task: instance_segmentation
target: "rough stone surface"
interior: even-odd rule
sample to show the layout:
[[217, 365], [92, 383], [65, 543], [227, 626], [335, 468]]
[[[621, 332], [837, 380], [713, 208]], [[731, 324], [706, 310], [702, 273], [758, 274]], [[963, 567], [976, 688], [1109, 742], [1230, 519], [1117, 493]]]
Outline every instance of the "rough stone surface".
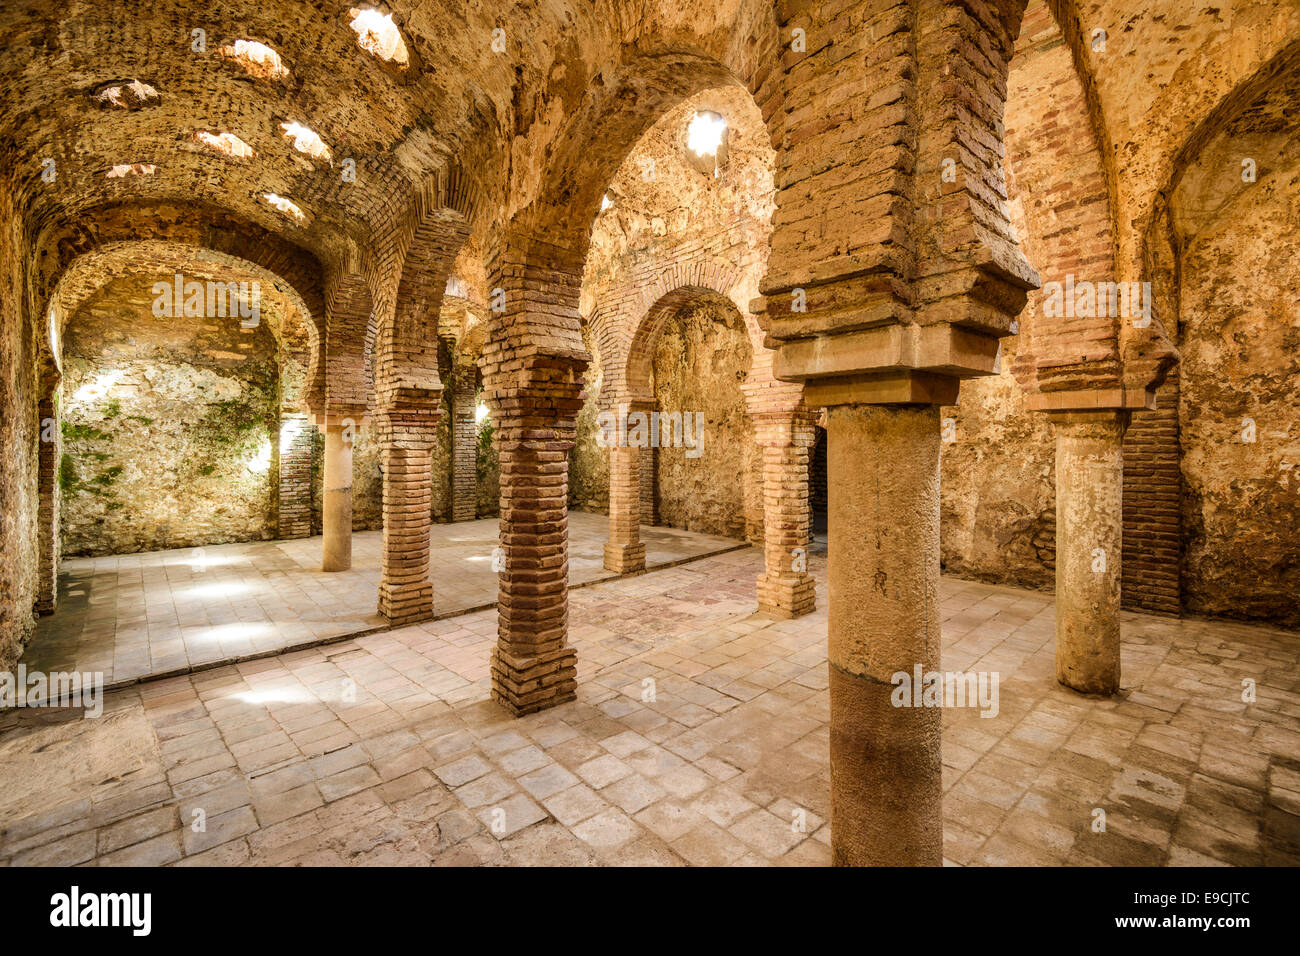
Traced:
[[62, 542], [65, 555], [117, 554], [271, 538], [276, 536], [280, 421], [280, 372], [271, 316], [253, 329], [242, 329], [238, 318], [218, 317], [190, 320], [152, 315], [153, 281], [171, 281], [169, 276], [112, 282], [80, 310], [66, 328], [63, 355], [62, 454], [58, 476], [62, 497]]

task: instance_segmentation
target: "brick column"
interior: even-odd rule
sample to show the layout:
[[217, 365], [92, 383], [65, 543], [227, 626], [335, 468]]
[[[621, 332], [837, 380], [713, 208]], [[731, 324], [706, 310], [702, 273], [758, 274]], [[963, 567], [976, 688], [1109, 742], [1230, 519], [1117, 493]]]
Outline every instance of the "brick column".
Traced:
[[658, 526], [659, 520], [657, 490], [657, 447], [647, 447], [640, 450], [639, 462], [640, 518], [641, 523], [650, 526]]
[[567, 542], [568, 454], [576, 439], [576, 418], [582, 404], [582, 372], [586, 362], [563, 357], [539, 355], [529, 359], [520, 385], [492, 393], [501, 472], [501, 544], [505, 555], [499, 584], [498, 641], [491, 662], [492, 696], [516, 716], [538, 711], [576, 698], [576, 651], [567, 644]]
[[1052, 415], [1056, 436], [1056, 496], [1057, 518], [1056, 571], [1056, 662], [1059, 682], [1080, 692], [1110, 695], [1120, 687], [1120, 604], [1122, 553], [1123, 443], [1129, 412], [1107, 410]]
[[452, 521], [473, 521], [477, 515], [477, 466], [478, 434], [475, 397], [476, 366], [471, 362], [457, 362], [454, 373], [452, 408]]
[[810, 449], [815, 439], [814, 423], [806, 414], [775, 413], [757, 415], [754, 419], [756, 439], [763, 451], [763, 506], [765, 573], [757, 578], [759, 612], [781, 618], [793, 618], [810, 612], [816, 605], [815, 584], [807, 569], [807, 551], [810, 540], [811, 524], [808, 489]]
[[280, 539], [310, 537], [312, 517], [311, 478], [313, 450], [313, 434], [306, 414], [283, 414], [280, 423], [279, 486], [277, 533]]
[[[630, 573], [645, 569], [645, 547], [639, 537], [642, 501], [641, 465], [646, 448], [621, 444], [617, 442], [609, 447], [609, 539], [604, 546], [604, 568], [617, 573]], [[628, 415], [638, 411], [648, 411], [650, 406], [621, 405], [616, 413], [621, 417], [620, 432], [626, 427]]]
[[352, 503], [353, 464], [352, 459], [354, 426], [330, 415], [322, 429], [324, 436], [323, 475], [324, 492], [322, 510], [322, 570], [328, 572], [348, 570], [351, 566]]
[[433, 590], [429, 570], [432, 487], [432, 450], [439, 411], [436, 394], [432, 401], [417, 409], [381, 410], [376, 419], [383, 450], [383, 523], [378, 610], [391, 624], [406, 624], [433, 617]]
[[642, 450], [638, 447], [611, 446], [609, 450], [609, 538], [604, 547], [604, 568], [617, 573], [631, 573], [645, 568], [645, 547], [639, 538], [641, 495], [639, 468]]

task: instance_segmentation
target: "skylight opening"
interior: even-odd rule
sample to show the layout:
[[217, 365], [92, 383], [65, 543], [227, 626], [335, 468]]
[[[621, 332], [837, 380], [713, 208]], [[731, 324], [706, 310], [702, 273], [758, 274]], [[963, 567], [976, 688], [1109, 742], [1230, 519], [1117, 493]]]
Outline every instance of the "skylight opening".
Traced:
[[241, 159], [253, 158], [255, 153], [252, 147], [233, 133], [225, 132], [214, 134], [205, 131], [195, 132], [195, 139], [214, 150], [232, 158]]
[[112, 166], [105, 177], [110, 179], [119, 178], [126, 178], [130, 176], [152, 176], [156, 171], [156, 164], [134, 163], [132, 164], [119, 164]]
[[357, 33], [358, 43], [363, 49], [384, 60], [405, 67], [409, 61], [409, 55], [405, 43], [399, 30], [392, 20], [392, 14], [382, 14], [378, 10], [370, 8], [363, 9], [351, 8], [349, 12], [351, 19], [350, 26]]
[[240, 39], [231, 45], [220, 48], [217, 52], [225, 59], [234, 61], [248, 74], [258, 79], [275, 80], [287, 78], [291, 74], [276, 50], [258, 41]]
[[695, 114], [687, 128], [687, 147], [699, 157], [717, 157], [722, 146], [727, 127], [725, 119], [717, 113], [701, 111]]
[[262, 194], [264, 201], [283, 214], [301, 224], [306, 221], [306, 215], [298, 205], [286, 198], [270, 192]]
[[319, 135], [309, 128], [296, 122], [282, 122], [281, 127], [285, 137], [292, 140], [292, 144], [294, 149], [324, 163], [332, 163], [332, 152]]
[[118, 108], [130, 110], [137, 110], [160, 102], [160, 95], [154, 87], [137, 79], [128, 82], [116, 83], [105, 87], [96, 94], [95, 100], [102, 108]]
[[613, 201], [608, 193], [603, 195], [601, 203], [601, 212], [603, 212], [614, 205]]

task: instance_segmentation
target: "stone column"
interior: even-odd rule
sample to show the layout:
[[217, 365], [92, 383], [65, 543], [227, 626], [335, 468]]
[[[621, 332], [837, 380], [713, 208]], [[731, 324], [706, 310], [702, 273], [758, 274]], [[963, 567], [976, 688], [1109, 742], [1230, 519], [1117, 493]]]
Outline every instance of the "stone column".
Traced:
[[816, 608], [815, 583], [806, 569], [811, 520], [808, 498], [808, 469], [810, 448], [815, 437], [813, 425], [807, 417], [786, 412], [754, 415], [756, 439], [763, 452], [763, 510], [765, 573], [757, 579], [759, 613], [786, 619], [803, 615]]
[[1122, 441], [1130, 413], [1112, 410], [1051, 415], [1056, 434], [1056, 661], [1058, 682], [1082, 693], [1111, 695], [1120, 687], [1120, 627], [1123, 467]]
[[322, 570], [328, 572], [348, 570], [351, 566], [352, 499], [353, 466], [352, 461], [354, 426], [350, 423], [345, 426], [341, 420], [333, 416], [329, 416], [324, 427], [323, 481], [324, 487], [322, 514], [323, 551]]
[[941, 770], [941, 707], [893, 706], [893, 674], [937, 671], [940, 667], [939, 551], [939, 411], [936, 405], [853, 405], [833, 405], [828, 413], [830, 749], [832, 853], [835, 865], [942, 865]]
[[[404, 430], [381, 415], [379, 421], [383, 442], [383, 523], [378, 611], [392, 624], [405, 624], [433, 618], [433, 590], [429, 572], [432, 487], [432, 435], [423, 435], [424, 428]], [[432, 410], [436, 419], [436, 404]]]
[[477, 461], [478, 439], [475, 392], [476, 366], [471, 362], [458, 362], [455, 368], [453, 384], [452, 415], [452, 521], [473, 521], [477, 516]]
[[528, 384], [493, 394], [501, 478], [500, 520], [504, 567], [500, 575], [498, 610], [498, 641], [491, 662], [492, 696], [515, 716], [535, 712], [576, 698], [576, 652], [567, 642], [567, 560], [568, 454], [576, 439], [576, 418], [582, 404], [582, 372], [586, 362], [546, 357], [526, 372]]
[[[639, 537], [642, 496], [640, 468], [645, 448], [615, 442], [609, 449], [609, 538], [604, 548], [604, 568], [617, 573], [630, 573], [645, 569], [645, 547]], [[620, 432], [630, 413], [639, 409], [623, 406], [615, 413], [622, 417]]]

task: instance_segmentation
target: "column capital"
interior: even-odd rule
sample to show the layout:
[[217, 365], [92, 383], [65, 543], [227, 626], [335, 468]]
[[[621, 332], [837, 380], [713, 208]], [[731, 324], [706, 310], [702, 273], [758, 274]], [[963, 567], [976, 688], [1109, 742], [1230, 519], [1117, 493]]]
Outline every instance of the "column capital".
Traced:
[[1137, 387], [1117, 386], [1115, 387], [1048, 392], [1035, 392], [1026, 396], [1026, 406], [1028, 410], [1049, 413], [1053, 418], [1064, 413], [1111, 412], [1155, 409], [1155, 389]]
[[806, 404], [812, 408], [842, 405], [908, 404], [913, 405], [952, 405], [958, 402], [959, 379], [951, 375], [913, 370], [901, 370], [879, 374], [867, 374], [812, 380], [806, 383], [804, 397]]

